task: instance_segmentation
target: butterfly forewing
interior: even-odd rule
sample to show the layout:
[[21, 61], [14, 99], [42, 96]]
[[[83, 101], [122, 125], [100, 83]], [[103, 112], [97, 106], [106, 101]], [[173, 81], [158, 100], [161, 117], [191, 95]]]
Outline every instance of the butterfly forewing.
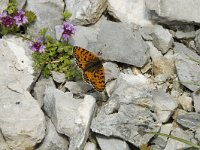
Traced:
[[74, 47], [73, 54], [76, 59], [77, 64], [82, 70], [83, 71], [83, 75], [85, 79], [88, 83], [92, 84], [94, 88], [98, 91], [102, 92], [103, 91], [105, 87], [105, 83], [104, 70], [103, 65], [99, 58], [95, 55], [87, 50], [84, 49], [79, 47]]
[[76, 59], [76, 61], [79, 67], [80, 68], [84, 70], [85, 70], [86, 66], [86, 65], [95, 60], [98, 59], [95, 55], [87, 50], [80, 47], [75, 46], [73, 50], [73, 54]]

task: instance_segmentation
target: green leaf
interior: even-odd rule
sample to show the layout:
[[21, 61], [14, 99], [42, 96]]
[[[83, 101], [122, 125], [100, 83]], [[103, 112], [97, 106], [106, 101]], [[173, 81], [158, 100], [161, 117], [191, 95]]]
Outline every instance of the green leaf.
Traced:
[[17, 5], [18, 5], [16, 0], [9, 0], [8, 6], [6, 10], [8, 13], [8, 14], [12, 15], [13, 14], [17, 11]]
[[40, 37], [41, 36], [45, 36], [46, 32], [47, 34], [48, 28], [42, 28], [39, 32]]
[[69, 20], [69, 19], [72, 15], [70, 12], [66, 11], [64, 13], [63, 11], [63, 16], [65, 21]]
[[35, 19], [37, 18], [34, 12], [30, 11], [25, 11], [25, 15], [27, 18], [29, 23], [31, 23], [37, 20]]

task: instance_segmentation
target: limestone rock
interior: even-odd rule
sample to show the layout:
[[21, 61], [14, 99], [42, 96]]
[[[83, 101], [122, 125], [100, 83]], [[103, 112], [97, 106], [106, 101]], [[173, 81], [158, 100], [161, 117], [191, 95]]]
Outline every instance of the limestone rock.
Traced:
[[33, 1], [29, 1], [27, 4], [27, 5], [26, 9], [35, 12], [37, 17], [37, 21], [31, 27], [28, 31], [31, 35], [35, 34], [35, 36], [38, 35], [39, 30], [43, 28], [48, 28], [48, 34], [50, 34], [53, 38], [55, 35], [55, 26], [63, 23], [62, 19], [63, 19], [62, 13], [64, 9], [64, 3], [59, 0], [45, 0], [41, 1], [39, 0], [35, 0]]
[[102, 15], [105, 10], [106, 10], [107, 6], [107, 1], [105, 0], [83, 0], [85, 1], [79, 0], [75, 1], [69, 0], [65, 0], [66, 2], [66, 7], [68, 11], [72, 13], [72, 17], [70, 18], [72, 21], [74, 23], [78, 25], [84, 25], [93, 24], [97, 22]]
[[[196, 143], [196, 140], [194, 138], [194, 134], [190, 131], [185, 131], [182, 129], [178, 127], [174, 129], [171, 133], [171, 135], [185, 140], [190, 141], [194, 143]], [[166, 146], [164, 150], [172, 150], [181, 149], [185, 149], [191, 147], [191, 146], [186, 144], [173, 139], [169, 138]]]
[[177, 104], [175, 100], [168, 94], [161, 90], [155, 90], [152, 92], [153, 98], [153, 100], [155, 104], [155, 110], [154, 110], [156, 113], [159, 121], [162, 122], [167, 122], [169, 118], [170, 118], [174, 111], [177, 106]]
[[27, 145], [32, 147], [33, 146], [40, 142], [41, 142], [45, 135], [45, 120], [44, 115], [38, 104], [32, 97], [29, 93], [30, 92], [26, 92], [22, 93], [24, 94], [11, 92], [9, 89], [4, 89], [4, 92], [5, 96], [1, 96], [0, 105], [0, 127], [3, 135], [10, 148], [21, 149], [26, 149], [24, 148], [28, 146]]
[[68, 141], [67, 137], [64, 136], [60, 134], [58, 134], [54, 126], [51, 121], [52, 120], [48, 120], [47, 125], [47, 134], [45, 138], [40, 146], [37, 150], [68, 150], [69, 141]]
[[[157, 149], [155, 148], [162, 150], [160, 149], [164, 149], [167, 143], [168, 138], [163, 136], [158, 136], [154, 139], [153, 139], [151, 143], [152, 143], [152, 146], [151, 146], [153, 149]], [[160, 133], [163, 133], [169, 135], [171, 132], [172, 128], [172, 124], [165, 124], [161, 126]]]
[[200, 125], [200, 114], [193, 112], [189, 112], [187, 113], [186, 113], [182, 115], [178, 115], [176, 119], [176, 121], [184, 127], [186, 128], [190, 128], [194, 129], [196, 128], [199, 123]]
[[65, 74], [64, 73], [54, 72], [56, 71], [51, 71], [54, 82], [55, 80], [57, 83], [61, 83], [65, 82], [66, 78], [65, 80]]
[[155, 47], [151, 41], [147, 41], [146, 43], [148, 44], [150, 52], [150, 56], [152, 59], [153, 60], [158, 58], [163, 57], [162, 53]]
[[199, 64], [194, 60], [200, 60], [200, 56], [199, 56], [191, 50], [187, 48], [187, 47], [180, 43], [175, 43], [175, 64], [177, 72], [178, 77], [182, 85], [186, 86], [188, 88], [193, 91], [195, 91], [199, 89], [200, 77], [200, 68]]
[[95, 144], [91, 142], [87, 142], [85, 145], [84, 149], [82, 150], [97, 150], [97, 148], [96, 144]]
[[192, 93], [192, 97], [193, 99], [195, 112], [199, 113], [200, 111], [200, 94], [196, 91]]
[[34, 97], [37, 101], [41, 108], [43, 106], [44, 100], [44, 94], [47, 87], [55, 87], [55, 83], [53, 82], [52, 78], [47, 79], [43, 78], [45, 79], [41, 79], [37, 82], [36, 83], [34, 87], [33, 94]]
[[10, 150], [10, 149], [3, 136], [1, 132], [0, 133], [0, 150]]
[[125, 141], [115, 138], [112, 138], [106, 137], [102, 135], [96, 135], [96, 138], [99, 145], [101, 149], [102, 150], [109, 150], [107, 149], [112, 150], [130, 150], [129, 146], [128, 145]]
[[161, 75], [161, 74], [166, 76], [166, 78], [168, 78], [172, 77], [175, 73], [175, 65], [173, 61], [169, 59], [168, 59], [165, 57], [159, 57], [161, 58], [154, 59], [153, 62], [153, 72], [155, 76], [160, 75]]
[[100, 26], [99, 28], [99, 32], [97, 37], [97, 41], [93, 42], [89, 42], [88, 49], [96, 53], [100, 53], [103, 59], [113, 61], [129, 64], [139, 67], [141, 67], [147, 63], [149, 59], [149, 51], [148, 47], [144, 41], [143, 40], [140, 33], [137, 31], [133, 32], [131, 28], [128, 24], [112, 22], [108, 21], [103, 21]]
[[113, 93], [111, 95], [107, 104], [103, 106], [97, 116], [93, 119], [91, 127], [92, 131], [109, 137], [110, 136], [119, 137], [124, 140], [129, 142], [136, 146], [140, 146], [141, 144], [146, 143], [152, 138], [152, 135], [142, 134], [142, 131], [158, 131], [159, 127], [154, 119], [153, 115], [149, 109], [153, 108], [153, 102], [149, 93], [151, 85], [146, 78], [142, 75], [134, 75], [120, 74], [115, 84]]
[[[154, 14], [152, 18], [163, 22], [168, 23], [176, 21], [190, 23], [196, 22], [194, 23], [200, 23], [200, 18], [198, 14], [200, 13], [199, 4], [200, 6], [200, 1], [198, 0], [193, 0], [192, 2], [187, 0], [177, 0], [175, 1], [171, 0], [146, 0], [146, 4], [147, 8], [151, 10], [153, 14]], [[156, 13], [153, 13], [154, 12]]]
[[86, 95], [84, 99], [74, 99], [72, 93], [64, 93], [61, 91], [51, 87], [46, 89], [45, 93], [44, 104], [44, 109], [47, 114], [51, 119], [56, 128], [56, 129], [59, 133], [64, 134], [70, 137], [70, 141], [69, 150], [79, 149], [83, 149], [84, 146], [88, 137], [89, 129], [91, 121], [95, 108], [95, 100], [92, 96]]
[[119, 70], [119, 66], [118, 68], [117, 64], [111, 62], [108, 62], [104, 63], [105, 77], [105, 82], [107, 82], [111, 80], [116, 79], [119, 75], [120, 71]]
[[168, 30], [163, 28], [162, 26], [156, 25], [154, 28], [154, 32], [152, 34], [153, 42], [154, 46], [164, 54], [171, 48], [173, 43], [173, 39], [172, 36]]
[[195, 42], [198, 54], [200, 54], [200, 30], [198, 30], [196, 31]]
[[83, 81], [77, 82], [69, 81], [67, 82], [66, 82], [64, 86], [71, 92], [77, 94], [82, 94], [86, 93], [93, 88], [92, 87], [92, 86], [87, 83]]
[[134, 0], [136, 1], [128, 0], [108, 0], [108, 13], [112, 16], [118, 20], [119, 20], [122, 22], [129, 23], [133, 23], [138, 25], [143, 26], [151, 25], [151, 20], [150, 22], [148, 11], [145, 6], [145, 1], [143, 0]]
[[10, 0], [3, 0], [5, 1], [0, 1], [0, 13], [4, 12], [2, 11], [5, 10], [7, 8], [9, 1]]
[[190, 39], [195, 37], [195, 31], [185, 32], [181, 31], [177, 31], [175, 34], [175, 37], [178, 39]]
[[178, 99], [177, 99], [179, 103], [183, 108], [185, 111], [190, 111], [188, 112], [192, 111], [193, 107], [192, 102], [193, 102], [191, 97], [190, 97], [186, 95], [181, 95], [183, 96], [178, 97]]

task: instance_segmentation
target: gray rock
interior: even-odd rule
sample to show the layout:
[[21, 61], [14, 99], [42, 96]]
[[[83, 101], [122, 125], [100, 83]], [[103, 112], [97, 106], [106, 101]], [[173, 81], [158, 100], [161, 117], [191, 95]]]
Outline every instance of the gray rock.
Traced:
[[[187, 0], [175, 0], [177, 1], [169, 0], [146, 0], [146, 7], [151, 10], [154, 15], [153, 18], [163, 22], [169, 23], [174, 21], [178, 21], [182, 22], [191, 23], [195, 22], [196, 23], [200, 23], [200, 18], [198, 14], [200, 13], [199, 4], [200, 6], [200, 1], [198, 0], [193, 0], [192, 2]], [[180, 7], [177, 7], [178, 6]]]
[[76, 26], [76, 32], [70, 40], [69, 38], [69, 42], [74, 45], [82, 47], [87, 49], [87, 47], [89, 43], [89, 42], [93, 42], [97, 41], [97, 37], [99, 32], [99, 28], [98, 30], [97, 26], [83, 27], [85, 26]]
[[106, 137], [102, 135], [98, 135], [97, 133], [96, 137], [99, 147], [100, 145], [101, 150], [130, 150], [129, 146], [128, 145], [125, 141], [115, 138], [111, 137]]
[[17, 0], [18, 6], [17, 7], [18, 9], [22, 9], [26, 2], [26, 0]]
[[57, 83], [61, 83], [65, 82], [66, 78], [65, 80], [65, 74], [64, 73], [54, 72], [56, 71], [51, 71], [54, 82], [55, 80]]
[[199, 89], [200, 81], [200, 67], [198, 62], [195, 62], [199, 60], [200, 60], [200, 55], [199, 57], [196, 53], [192, 52], [192, 50], [187, 48], [187, 47], [180, 43], [176, 43], [175, 41], [175, 64], [177, 72], [178, 77], [182, 85], [186, 86], [188, 88], [192, 91], [195, 91]]
[[129, 0], [124, 1], [122, 0], [108, 0], [108, 13], [115, 18], [121, 21], [121, 22], [132, 23], [142, 26], [152, 25], [151, 24], [151, 22], [149, 18], [148, 10], [146, 9], [145, 8], [145, 1], [143, 0], [133, 0], [135, 1]]
[[7, 8], [9, 1], [10, 0], [5, 0], [3, 1], [4, 0], [0, 1], [0, 13], [4, 12], [2, 11], [5, 10]]
[[[190, 141], [193, 143], [196, 143], [196, 140], [194, 138], [194, 134], [190, 131], [185, 131], [178, 127], [174, 129], [171, 133], [171, 135], [185, 140]], [[173, 139], [169, 138], [166, 146], [164, 150], [175, 150], [182, 149], [186, 149], [192, 146], [190, 146], [190, 145], [183, 143]]]
[[[195, 49], [196, 51], [196, 46], [194, 40], [190, 40], [188, 46], [190, 47], [188, 48]], [[199, 52], [198, 51], [198, 53], [199, 53]]]
[[156, 48], [162, 52], [162, 54], [165, 54], [171, 47], [172, 49], [173, 40], [172, 36], [168, 30], [163, 28], [162, 26], [158, 25], [157, 24], [154, 28], [154, 30], [152, 34], [151, 34], [153, 39], [153, 43]]
[[142, 38], [146, 41], [152, 41], [153, 39], [151, 35], [153, 33], [154, 27], [155, 26], [146, 26], [139, 28], [140, 34], [141, 32]]
[[72, 15], [70, 19], [74, 23], [78, 25], [84, 25], [93, 24], [97, 22], [102, 15], [105, 10], [106, 10], [107, 6], [107, 1], [105, 0], [91, 0], [93, 1], [87, 0], [83, 0], [85, 1], [79, 0], [75, 1], [69, 0], [65, 0], [66, 2], [66, 8], [70, 13], [71, 11]]
[[176, 121], [184, 127], [186, 128], [195, 129], [200, 123], [200, 114], [193, 112], [190, 112], [186, 113], [182, 115], [178, 115], [176, 119]]
[[33, 95], [35, 99], [36, 99], [40, 106], [41, 107], [43, 106], [44, 100], [44, 94], [47, 87], [56, 87], [54, 82], [53, 82], [52, 78], [47, 79], [43, 78], [45, 79], [42, 79], [37, 82], [36, 83], [33, 90]]
[[55, 128], [51, 121], [52, 120], [48, 120], [47, 125], [47, 134], [45, 138], [40, 146], [37, 150], [68, 150], [69, 141], [68, 141], [67, 137], [64, 136], [57, 133]]
[[149, 59], [149, 51], [148, 47], [144, 41], [143, 40], [139, 32], [137, 31], [133, 32], [131, 28], [128, 24], [112, 22], [108, 21], [103, 21], [100, 26], [100, 30], [98, 35], [97, 37], [97, 41], [89, 43], [88, 49], [94, 52], [102, 54], [102, 58], [106, 60], [115, 61], [119, 62], [133, 65], [139, 67], [141, 67], [146, 64]]
[[195, 39], [196, 49], [199, 55], [200, 53], [200, 30], [197, 30], [196, 33]]
[[197, 128], [195, 133], [195, 137], [198, 141], [199, 143], [200, 139], [200, 128]]
[[118, 65], [114, 63], [110, 62], [107, 62], [102, 65], [104, 65], [105, 79], [106, 82], [110, 81], [114, 79], [118, 78], [120, 71]]
[[74, 99], [72, 93], [63, 93], [63, 92], [53, 88], [47, 88], [45, 92], [44, 105], [44, 109], [48, 116], [50, 117], [58, 132], [66, 135], [70, 137], [70, 141], [69, 150], [79, 149], [83, 149], [84, 146], [88, 137], [90, 123], [95, 109], [95, 100], [92, 96], [86, 95], [84, 99]]
[[71, 92], [75, 94], [87, 93], [88, 91], [92, 89], [92, 86], [87, 83], [83, 81], [78, 82], [68, 81], [70, 82], [66, 82], [64, 86]]
[[149, 42], [145, 42], [149, 45], [150, 52], [150, 56], [152, 59], [152, 60], [163, 57], [162, 53], [155, 47], [151, 41], [147, 41]]
[[169, 59], [166, 59], [168, 58], [162, 56], [162, 57], [154, 59], [152, 62], [153, 64], [153, 72], [155, 76], [162, 75], [164, 75], [166, 79], [168, 79], [172, 77], [175, 73], [175, 64], [173, 60]]
[[193, 91], [192, 96], [193, 99], [195, 112], [199, 113], [200, 111], [200, 99], [199, 101], [200, 97], [200, 94], [198, 92], [194, 92]]
[[195, 31], [185, 32], [181, 31], [177, 31], [175, 34], [175, 38], [180, 39], [190, 39], [195, 37]]
[[190, 111], [188, 112], [192, 111], [193, 107], [193, 103], [192, 98], [186, 95], [186, 94], [182, 94], [184, 95], [179, 96], [177, 100], [178, 102], [182, 107], [185, 111]]
[[[151, 147], [156, 150], [163, 150], [165, 147], [167, 143], [168, 138], [163, 136], [158, 136], [154, 139], [153, 139], [151, 143], [152, 143], [152, 146]], [[162, 124], [160, 131], [158, 132], [163, 133], [169, 135], [171, 132], [172, 128], [172, 124], [164, 124], [163, 126]]]
[[103, 106], [97, 116], [93, 119], [91, 127], [92, 131], [109, 137], [110, 136], [118, 137], [126, 141], [128, 141], [136, 146], [140, 146], [141, 144], [146, 143], [152, 138], [152, 135], [143, 134], [144, 131], [153, 131], [157, 132], [159, 130], [159, 126], [155, 120], [154, 116], [149, 109], [153, 108], [153, 102], [149, 93], [150, 88], [151, 90], [151, 85], [145, 77], [141, 74], [137, 75], [132, 75], [120, 74], [117, 80], [113, 89], [113, 93], [111, 95], [107, 104]]
[[37, 36], [40, 29], [44, 28], [48, 28], [48, 34], [50, 34], [53, 38], [55, 35], [55, 26], [63, 23], [63, 18], [62, 13], [64, 9], [64, 4], [62, 1], [58, 0], [45, 0], [43, 1], [37, 0], [33, 1], [29, 1], [27, 4], [27, 5], [26, 9], [29, 10], [33, 11], [36, 15], [37, 16], [37, 20], [31, 27], [28, 31], [30, 34], [31, 35], [35, 34], [35, 36]]
[[95, 144], [91, 142], [87, 142], [85, 145], [84, 149], [82, 150], [97, 150], [97, 148], [96, 144]]
[[177, 104], [175, 100], [168, 94], [161, 90], [154, 90], [152, 93], [153, 96], [153, 100], [155, 104], [155, 109], [154, 111], [156, 112], [158, 119], [159, 122], [167, 122], [173, 113], [175, 109], [177, 106]]
[[33, 146], [40, 142], [41, 142], [45, 135], [45, 120], [44, 115], [38, 104], [32, 97], [29, 92], [25, 92], [22, 94], [13, 92], [8, 89], [3, 89], [5, 95], [1, 95], [0, 106], [0, 127], [3, 135], [10, 148], [21, 149], [26, 149], [24, 148], [28, 146], [27, 145], [32, 147]]
[[[147, 73], [147, 72], [152, 69], [152, 63], [150, 62], [148, 63], [142, 68], [140, 69], [142, 70], [140, 70], [142, 74], [144, 74], [147, 78], [147, 76], [149, 77], [152, 76]], [[145, 73], [146, 73], [146, 74], [145, 75]]]
[[13, 53], [15, 58], [14, 59], [15, 62], [13, 62], [16, 69], [17, 70], [23, 72], [23, 71], [27, 73], [28, 74], [32, 75], [34, 71], [32, 66], [33, 60], [32, 62], [31, 52], [32, 52], [26, 41], [25, 42], [23, 38], [21, 38], [14, 36], [4, 36], [3, 39], [2, 44], [4, 49], [9, 49], [9, 51]]
[[0, 40], [0, 61], [2, 65], [0, 67], [0, 87], [3, 92], [0, 96], [0, 127], [3, 136], [7, 143], [10, 148], [21, 149], [25, 149], [26, 145], [33, 146], [42, 141], [44, 137], [45, 133], [45, 122], [44, 115], [39, 106], [27, 90], [29, 89], [33, 81], [33, 70], [30, 58], [30, 54], [31, 52], [29, 48], [27, 48], [26, 43], [20, 38], [16, 38], [13, 36], [4, 37], [4, 38]]
[[3, 136], [1, 132], [0, 133], [0, 150], [10, 150], [10, 149]]
[[109, 82], [106, 84], [106, 91], [109, 97], [110, 97], [114, 89], [113, 89], [115, 85], [116, 81], [117, 80], [113, 80]]

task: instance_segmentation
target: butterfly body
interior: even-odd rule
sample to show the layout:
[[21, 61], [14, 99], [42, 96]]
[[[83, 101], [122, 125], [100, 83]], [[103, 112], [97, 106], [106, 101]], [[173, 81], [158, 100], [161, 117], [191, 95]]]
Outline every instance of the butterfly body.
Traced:
[[101, 92], [105, 89], [105, 85], [104, 68], [102, 62], [102, 60], [96, 56], [96, 55], [89, 51], [80, 47], [75, 46], [73, 50], [73, 54], [76, 60], [77, 64], [82, 71], [83, 73], [83, 75], [86, 81], [92, 85], [96, 90]]

